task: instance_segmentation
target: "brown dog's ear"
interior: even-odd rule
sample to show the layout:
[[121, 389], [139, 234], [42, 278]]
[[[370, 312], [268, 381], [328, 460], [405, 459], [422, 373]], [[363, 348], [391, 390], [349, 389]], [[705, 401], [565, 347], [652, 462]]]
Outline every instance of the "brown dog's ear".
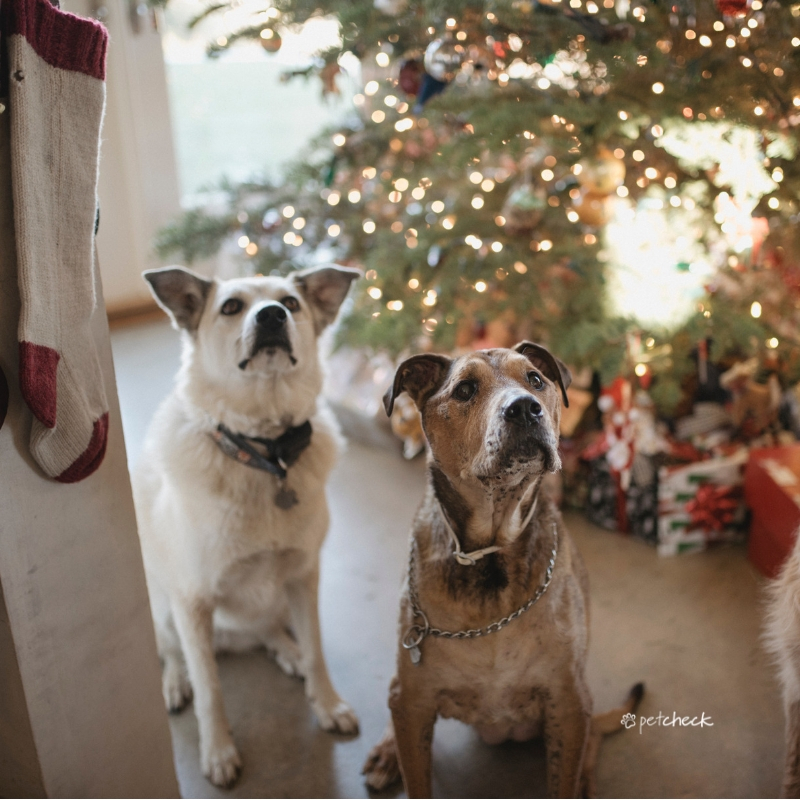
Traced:
[[391, 416], [393, 410], [395, 398], [403, 391], [407, 391], [416, 404], [417, 408], [421, 410], [424, 401], [436, 391], [442, 384], [449, 370], [452, 360], [442, 355], [431, 354], [415, 355], [403, 362], [397, 369], [393, 384], [384, 395], [383, 400], [387, 416]]
[[538, 369], [547, 377], [560, 385], [565, 407], [569, 407], [567, 389], [572, 381], [571, 373], [565, 364], [550, 353], [548, 349], [541, 345], [524, 340], [513, 348], [517, 352], [523, 355]]
[[213, 282], [183, 267], [169, 267], [161, 269], [149, 270], [143, 273], [143, 277], [147, 280], [158, 303], [171, 317], [176, 327], [192, 332], [197, 329]]
[[360, 270], [330, 264], [314, 267], [294, 273], [290, 276], [312, 307], [316, 324], [315, 329], [318, 334], [335, 320], [340, 307], [348, 292], [352, 281], [363, 276]]

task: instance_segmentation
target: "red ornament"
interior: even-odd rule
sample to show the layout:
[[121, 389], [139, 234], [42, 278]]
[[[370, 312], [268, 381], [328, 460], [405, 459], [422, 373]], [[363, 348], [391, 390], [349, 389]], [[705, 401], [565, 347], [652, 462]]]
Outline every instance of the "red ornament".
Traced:
[[424, 69], [422, 63], [414, 58], [406, 61], [400, 66], [399, 77], [399, 87], [407, 94], [416, 97], [420, 90]]
[[716, 6], [719, 12], [726, 16], [739, 16], [743, 15], [747, 12], [748, 4], [748, 0], [716, 0]]

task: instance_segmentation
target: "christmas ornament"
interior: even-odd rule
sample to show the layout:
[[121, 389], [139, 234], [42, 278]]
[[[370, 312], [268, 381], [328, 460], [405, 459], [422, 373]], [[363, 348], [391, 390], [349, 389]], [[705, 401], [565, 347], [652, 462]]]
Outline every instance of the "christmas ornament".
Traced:
[[419, 94], [422, 83], [424, 71], [422, 63], [417, 59], [407, 59], [400, 67], [398, 79], [399, 87], [407, 94], [415, 97]]
[[443, 91], [447, 87], [447, 83], [436, 79], [428, 73], [424, 73], [419, 93], [417, 97], [417, 102], [414, 107], [415, 113], [420, 113], [426, 102], [430, 99]]
[[585, 190], [582, 190], [580, 195], [573, 203], [579, 218], [582, 223], [593, 227], [600, 227], [608, 223], [612, 215], [611, 203], [609, 202], [607, 194], [600, 194]]
[[511, 190], [500, 212], [506, 221], [503, 227], [507, 234], [514, 236], [530, 233], [537, 226], [541, 219], [542, 211], [547, 207], [546, 192], [543, 186], [535, 186], [532, 182], [526, 181]]
[[327, 63], [320, 69], [319, 73], [322, 83], [322, 96], [325, 97], [331, 95], [341, 95], [341, 91], [336, 82], [336, 76], [342, 72], [337, 62], [332, 61]]
[[449, 83], [460, 69], [464, 60], [464, 47], [449, 38], [433, 40], [427, 47], [424, 57], [424, 65], [426, 73], [440, 82]]
[[720, 13], [726, 16], [738, 17], [746, 14], [748, 6], [748, 0], [716, 0], [716, 6]]
[[270, 28], [266, 28], [261, 31], [259, 40], [262, 47], [266, 52], [274, 53], [280, 50], [282, 43], [282, 39], [276, 31]]
[[600, 147], [593, 158], [580, 161], [582, 169], [577, 177], [579, 183], [587, 192], [599, 195], [610, 195], [624, 182], [626, 171], [624, 162], [614, 156], [612, 152], [604, 147]]

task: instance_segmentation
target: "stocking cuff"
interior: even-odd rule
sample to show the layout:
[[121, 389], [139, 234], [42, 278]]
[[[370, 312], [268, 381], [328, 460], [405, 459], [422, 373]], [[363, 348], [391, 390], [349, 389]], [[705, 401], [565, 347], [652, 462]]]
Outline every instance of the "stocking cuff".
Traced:
[[46, 0], [2, 0], [0, 7], [3, 32], [7, 37], [15, 34], [23, 36], [39, 56], [47, 63], [56, 68], [79, 72], [105, 81], [105, 68], [108, 33], [100, 23], [92, 19], [80, 17], [57, 9]]

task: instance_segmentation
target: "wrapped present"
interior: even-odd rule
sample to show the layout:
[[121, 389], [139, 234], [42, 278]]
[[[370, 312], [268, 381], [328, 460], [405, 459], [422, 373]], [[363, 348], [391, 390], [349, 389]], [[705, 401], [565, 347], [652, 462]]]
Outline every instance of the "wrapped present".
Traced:
[[694, 499], [700, 486], [707, 483], [711, 483], [721, 486], [737, 486], [742, 484], [743, 469], [747, 461], [748, 453], [746, 448], [741, 447], [728, 456], [707, 459], [684, 465], [662, 467], [659, 473], [659, 503], [660, 511], [665, 512], [685, 511], [686, 504]]
[[757, 449], [751, 451], [745, 474], [744, 485], [746, 501], [752, 512], [748, 552], [748, 558], [764, 575], [774, 578], [792, 548], [800, 521], [800, 445]]
[[624, 495], [620, 495], [619, 478], [613, 474], [607, 460], [600, 456], [588, 462], [588, 474], [587, 481], [588, 487], [585, 512], [588, 519], [595, 524], [609, 530], [620, 530], [620, 502], [624, 503]]
[[712, 458], [682, 466], [662, 467], [659, 473], [658, 551], [660, 555], [671, 555], [702, 550], [712, 544], [742, 541], [744, 537], [744, 527], [746, 512], [742, 497], [743, 470], [749, 454], [744, 447], [727, 456]]
[[631, 483], [625, 495], [626, 503], [626, 517], [628, 525], [628, 532], [651, 543], [657, 542], [658, 526], [658, 472], [653, 458], [637, 454], [633, 463]]

